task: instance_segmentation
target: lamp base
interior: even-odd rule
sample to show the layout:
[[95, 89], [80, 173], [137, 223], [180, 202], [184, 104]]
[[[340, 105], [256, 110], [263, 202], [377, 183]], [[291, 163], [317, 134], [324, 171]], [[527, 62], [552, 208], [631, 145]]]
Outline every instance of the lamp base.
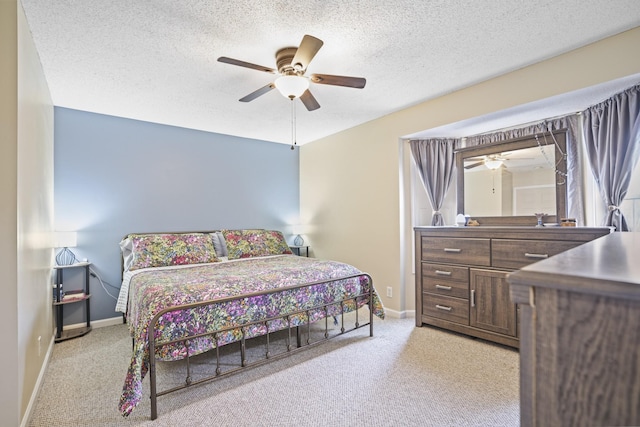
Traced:
[[65, 266], [74, 264], [76, 260], [75, 254], [72, 251], [65, 247], [65, 248], [61, 249], [56, 256], [56, 261], [57, 265], [61, 266]]
[[304, 239], [299, 235], [297, 235], [294, 240], [294, 245], [297, 246], [303, 246], [304, 244]]

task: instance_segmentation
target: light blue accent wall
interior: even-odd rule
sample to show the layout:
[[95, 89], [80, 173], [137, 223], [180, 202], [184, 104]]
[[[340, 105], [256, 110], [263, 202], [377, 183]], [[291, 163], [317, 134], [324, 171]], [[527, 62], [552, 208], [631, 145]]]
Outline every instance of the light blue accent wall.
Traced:
[[[80, 260], [86, 258], [93, 263], [92, 268], [102, 280], [118, 288], [121, 282], [120, 240], [129, 232], [214, 230], [224, 228], [269, 228], [281, 230], [290, 239], [290, 226], [299, 220], [299, 152], [285, 145], [133, 120], [56, 107], [54, 112], [55, 124], [54, 147], [54, 187], [55, 229], [61, 231], [78, 231], [78, 246], [72, 250]], [[91, 278], [91, 320], [116, 317], [115, 300], [107, 295], [97, 278]], [[81, 304], [65, 305], [65, 324], [81, 323], [83, 313]], [[81, 268], [65, 272], [64, 285], [67, 290], [81, 286]], [[118, 290], [105, 285], [110, 294], [117, 296]]]

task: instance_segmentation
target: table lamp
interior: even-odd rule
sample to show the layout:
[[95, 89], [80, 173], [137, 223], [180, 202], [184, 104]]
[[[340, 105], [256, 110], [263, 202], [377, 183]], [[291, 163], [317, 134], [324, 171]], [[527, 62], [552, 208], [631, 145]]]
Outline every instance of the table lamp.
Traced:
[[294, 225], [292, 228], [292, 232], [295, 236], [296, 235], [293, 242], [295, 246], [303, 246], [304, 244], [304, 240], [301, 235], [302, 234], [304, 233], [304, 227], [301, 225]]
[[68, 248], [77, 246], [77, 232], [55, 232], [54, 248], [61, 248], [56, 257], [56, 264], [60, 266], [71, 265], [75, 263], [76, 259], [75, 254]]

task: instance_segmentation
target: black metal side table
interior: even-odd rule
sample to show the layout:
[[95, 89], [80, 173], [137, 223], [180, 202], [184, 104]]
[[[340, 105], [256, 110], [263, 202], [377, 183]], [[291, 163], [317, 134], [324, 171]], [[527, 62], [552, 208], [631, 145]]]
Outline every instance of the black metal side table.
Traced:
[[[56, 271], [56, 281], [54, 291], [54, 298], [53, 302], [56, 318], [56, 331], [55, 342], [59, 342], [85, 335], [91, 331], [90, 314], [90, 307], [89, 300], [91, 296], [89, 284], [90, 280], [90, 262], [80, 262], [70, 265], [57, 265], [53, 267]], [[69, 304], [78, 303], [85, 302], [86, 326], [71, 329], [63, 330], [63, 306]], [[81, 268], [82, 266], [85, 270], [84, 289], [69, 291], [63, 288], [63, 271], [68, 269]]]
[[301, 246], [290, 246], [290, 247], [294, 253], [295, 254], [299, 256], [303, 256], [302, 254], [304, 250], [304, 255], [305, 257], [309, 257], [309, 246], [307, 245], [303, 245]]

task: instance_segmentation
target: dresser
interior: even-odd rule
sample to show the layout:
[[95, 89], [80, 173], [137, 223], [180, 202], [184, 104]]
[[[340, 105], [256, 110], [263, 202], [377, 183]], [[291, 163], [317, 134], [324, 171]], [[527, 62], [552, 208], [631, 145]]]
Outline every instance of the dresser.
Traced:
[[507, 274], [540, 260], [545, 259], [610, 233], [610, 229], [606, 227], [415, 227], [416, 326], [427, 324], [514, 347], [519, 347], [519, 308], [511, 299], [509, 286], [506, 280]]
[[531, 265], [509, 275], [508, 280], [514, 300], [521, 307], [522, 313], [520, 356], [520, 402], [522, 426], [640, 426], [640, 257], [640, 233], [614, 233], [563, 253], [550, 259]]

